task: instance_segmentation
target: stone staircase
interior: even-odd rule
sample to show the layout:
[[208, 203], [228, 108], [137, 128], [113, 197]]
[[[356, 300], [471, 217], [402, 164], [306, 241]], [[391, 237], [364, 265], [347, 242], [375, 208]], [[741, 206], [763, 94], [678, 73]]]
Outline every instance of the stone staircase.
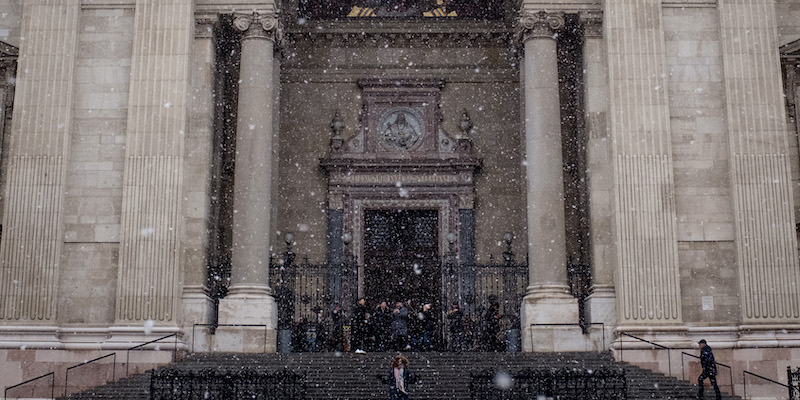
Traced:
[[[628, 399], [694, 399], [697, 386], [624, 363], [614, 361], [609, 353], [405, 353], [411, 362], [410, 369], [418, 376], [418, 382], [411, 386], [411, 399], [469, 399], [470, 374], [490, 369], [512, 373], [520, 370], [546, 367], [560, 368], [564, 367], [592, 369], [603, 367], [621, 367], [625, 369], [628, 388]], [[223, 370], [234, 370], [246, 367], [273, 372], [283, 370], [288, 370], [307, 376], [307, 399], [388, 399], [387, 385], [381, 384], [376, 375], [387, 373], [393, 353], [372, 353], [361, 355], [350, 353], [295, 353], [290, 354], [194, 354], [170, 367], [191, 370], [201, 370], [211, 368]], [[130, 400], [149, 399], [149, 387], [150, 373], [143, 373], [77, 394], [71, 395], [68, 399], [107, 399]], [[706, 398], [714, 398], [713, 389], [706, 387]], [[740, 399], [733, 396], [725, 396], [724, 399]]]

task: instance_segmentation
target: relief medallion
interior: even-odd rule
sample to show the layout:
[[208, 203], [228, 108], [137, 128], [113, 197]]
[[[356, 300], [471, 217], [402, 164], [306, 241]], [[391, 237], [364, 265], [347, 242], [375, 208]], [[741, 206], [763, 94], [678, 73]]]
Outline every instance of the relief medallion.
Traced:
[[421, 115], [418, 111], [408, 107], [395, 107], [384, 112], [381, 117], [378, 126], [379, 136], [382, 144], [389, 150], [411, 150], [420, 142], [424, 134], [424, 128]]

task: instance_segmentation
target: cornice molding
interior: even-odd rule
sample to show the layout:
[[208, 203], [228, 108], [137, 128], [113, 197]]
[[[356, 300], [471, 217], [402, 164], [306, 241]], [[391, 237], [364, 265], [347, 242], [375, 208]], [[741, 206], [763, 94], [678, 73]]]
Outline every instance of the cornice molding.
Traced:
[[370, 47], [445, 47], [486, 46], [507, 47], [513, 38], [512, 27], [503, 22], [449, 21], [430, 22], [426, 21], [381, 21], [349, 21], [347, 22], [321, 22], [287, 26], [286, 33], [288, 41], [297, 43], [306, 42], [327, 46]]
[[203, 14], [229, 14], [236, 13], [247, 14], [256, 13], [264, 15], [274, 15], [278, 12], [275, 4], [275, 0], [196, 0], [196, 12]]
[[596, 11], [591, 12], [583, 12], [579, 13], [579, 20], [582, 27], [583, 27], [584, 37], [589, 38], [601, 38], [603, 35], [603, 17], [602, 12]]
[[202, 16], [195, 16], [195, 38], [202, 39], [212, 39], [214, 36], [214, 32], [219, 22], [218, 16], [207, 15]]

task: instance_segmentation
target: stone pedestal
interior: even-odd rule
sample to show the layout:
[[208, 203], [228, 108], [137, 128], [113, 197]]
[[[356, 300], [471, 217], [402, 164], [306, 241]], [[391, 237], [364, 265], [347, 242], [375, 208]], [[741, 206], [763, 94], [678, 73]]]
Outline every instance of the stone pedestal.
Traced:
[[258, 287], [251, 291], [245, 291], [241, 286], [239, 292], [228, 296], [219, 302], [219, 326], [216, 331], [212, 350], [219, 352], [257, 353], [262, 352], [274, 353], [277, 349], [277, 304], [271, 295], [265, 295]]
[[523, 298], [521, 313], [522, 343], [523, 351], [543, 352], [554, 351], [587, 351], [581, 329], [577, 324], [579, 320], [578, 307], [578, 300], [570, 295], [563, 293], [560, 286], [549, 289], [542, 288], [532, 291], [529, 287], [529, 294]]
[[[616, 312], [616, 295], [612, 286], [602, 286], [596, 285], [592, 287], [592, 292], [586, 300], [585, 306], [589, 321], [594, 324], [590, 326], [590, 335], [592, 335], [592, 341], [596, 343], [602, 350], [608, 349], [613, 341], [617, 321]], [[593, 337], [599, 332], [601, 336], [599, 342], [595, 342], [597, 338]], [[604, 325], [594, 325], [601, 322]]]

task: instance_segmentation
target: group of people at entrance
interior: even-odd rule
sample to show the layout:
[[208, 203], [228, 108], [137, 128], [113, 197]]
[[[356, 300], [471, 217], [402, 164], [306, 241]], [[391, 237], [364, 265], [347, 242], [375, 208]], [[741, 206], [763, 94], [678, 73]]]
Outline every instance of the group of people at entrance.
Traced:
[[[354, 310], [351, 325], [351, 349], [357, 353], [364, 353], [368, 351], [427, 351], [446, 348], [452, 351], [462, 351], [467, 349], [465, 330], [465, 318], [457, 303], [453, 303], [447, 314], [447, 326], [449, 330], [449, 343], [445, 346], [438, 343], [440, 337], [436, 311], [431, 303], [424, 303], [418, 309], [410, 308], [401, 301], [396, 301], [392, 307], [384, 300], [375, 307], [370, 309], [365, 298], [360, 298]], [[493, 303], [486, 312], [482, 325], [481, 350], [494, 351], [504, 351], [504, 346], [500, 338], [502, 316], [500, 312], [499, 304]]]
[[393, 307], [389, 307], [388, 302], [382, 301], [373, 310], [368, 307], [365, 298], [360, 298], [354, 310], [351, 325], [351, 348], [358, 353], [363, 353], [369, 351], [401, 351], [405, 350], [428, 351], [433, 348], [433, 338], [436, 328], [436, 322], [431, 303], [423, 304], [417, 312], [410, 311], [402, 301], [395, 302]]

